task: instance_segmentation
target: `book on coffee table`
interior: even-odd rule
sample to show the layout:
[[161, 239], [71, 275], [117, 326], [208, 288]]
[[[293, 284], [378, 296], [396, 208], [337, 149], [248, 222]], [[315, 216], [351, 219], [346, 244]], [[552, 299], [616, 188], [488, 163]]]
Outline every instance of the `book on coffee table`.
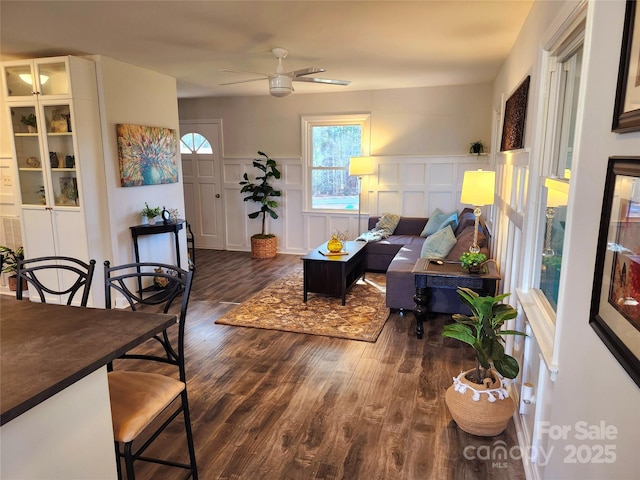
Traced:
[[343, 251], [339, 252], [333, 252], [318, 250], [319, 253], [325, 256], [336, 256], [347, 255], [350, 253], [348, 252]]

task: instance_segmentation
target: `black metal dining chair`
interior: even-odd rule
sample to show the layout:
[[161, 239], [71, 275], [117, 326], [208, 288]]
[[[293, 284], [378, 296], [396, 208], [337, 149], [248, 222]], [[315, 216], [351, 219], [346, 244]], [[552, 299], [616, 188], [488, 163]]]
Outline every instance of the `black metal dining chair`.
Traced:
[[190, 223], [185, 220], [186, 230], [187, 249], [188, 253], [189, 265], [195, 267], [195, 237], [192, 231]]
[[[114, 362], [117, 367], [129, 365], [140, 366], [126, 361], [131, 359], [142, 360], [175, 366], [177, 371], [177, 377], [148, 371], [122, 370], [110, 366], [108, 376], [117, 465], [118, 478], [122, 478], [121, 458], [123, 459], [128, 480], [135, 479], [134, 462], [139, 461], [149, 462], [189, 470], [186, 478], [198, 479], [186, 384], [184, 340], [186, 315], [193, 278], [193, 269], [187, 271], [173, 265], [143, 262], [111, 267], [108, 261], [104, 263], [105, 294], [106, 308], [112, 308], [112, 302], [124, 298], [132, 310], [152, 308], [167, 313], [178, 313], [177, 333], [165, 331], [153, 337], [159, 344], [160, 353], [127, 353]], [[183, 416], [189, 457], [189, 464], [169, 460], [143, 456], [144, 452], [152, 443], [181, 412]], [[153, 430], [142, 444], [133, 448], [134, 441], [146, 430]], [[164, 419], [158, 427], [155, 421], [159, 416]], [[145, 288], [138, 290], [139, 281]]]
[[81, 291], [79, 305], [83, 307], [87, 306], [96, 261], [92, 259], [87, 263], [75, 258], [63, 256], [46, 256], [27, 259], [19, 259], [17, 267], [17, 276], [16, 299], [22, 301], [25, 284], [32, 294], [36, 292], [42, 303], [47, 303], [47, 296], [52, 295], [58, 297], [66, 298], [66, 305], [73, 305], [77, 294]]

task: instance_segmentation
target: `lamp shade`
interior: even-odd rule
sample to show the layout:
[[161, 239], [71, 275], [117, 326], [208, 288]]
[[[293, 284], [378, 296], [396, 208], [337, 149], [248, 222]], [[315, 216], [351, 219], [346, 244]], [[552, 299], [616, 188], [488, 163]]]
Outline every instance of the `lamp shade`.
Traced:
[[466, 171], [464, 175], [460, 202], [464, 204], [468, 204], [478, 206], [490, 205], [494, 203], [495, 187], [495, 172], [489, 171], [478, 170], [476, 171]]
[[360, 157], [351, 157], [349, 161], [349, 176], [356, 176], [369, 175], [374, 173], [373, 157], [369, 156], [364, 156]]
[[547, 178], [545, 181], [545, 187], [547, 187], [547, 207], [554, 207], [552, 208], [568, 205], [568, 200], [569, 186], [567, 182], [555, 179]]

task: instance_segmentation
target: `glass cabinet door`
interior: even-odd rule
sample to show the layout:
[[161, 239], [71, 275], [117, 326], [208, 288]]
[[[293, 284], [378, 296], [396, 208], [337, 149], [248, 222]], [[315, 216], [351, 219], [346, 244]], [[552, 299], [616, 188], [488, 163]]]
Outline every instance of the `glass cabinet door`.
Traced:
[[63, 61], [59, 61], [54, 63], [42, 63], [36, 62], [35, 67], [37, 74], [36, 78], [39, 82], [39, 86], [37, 90], [41, 96], [56, 95], [69, 95], [69, 84], [66, 63]]
[[38, 128], [41, 123], [35, 106], [15, 106], [10, 108], [13, 129], [14, 145], [15, 145], [20, 189], [22, 196], [21, 204], [32, 205], [42, 205], [46, 204], [45, 186], [43, 165]]
[[46, 131], [44, 137], [51, 175], [51, 188], [53, 204], [57, 206], [78, 206], [79, 202], [76, 169], [76, 159], [73, 138], [72, 113], [69, 103], [61, 103], [53, 105], [45, 105], [43, 109], [44, 127]]
[[7, 66], [4, 68], [5, 82], [7, 90], [6, 93], [7, 98], [18, 97], [31, 97], [36, 90], [35, 86], [33, 84], [33, 79], [31, 62], [13, 66]]
[[22, 205], [41, 205], [74, 207], [79, 206], [76, 157], [74, 146], [72, 109], [69, 103], [61, 102], [53, 104], [47, 104], [40, 107], [26, 105], [22, 106], [15, 105], [10, 107]]
[[13, 64], [5, 65], [4, 71], [7, 99], [25, 99], [31, 97], [35, 94], [42, 96], [61, 95], [69, 95], [69, 83], [66, 62], [58, 59], [54, 60], [45, 59], [41, 61], [26, 61], [22, 63], [17, 62]]

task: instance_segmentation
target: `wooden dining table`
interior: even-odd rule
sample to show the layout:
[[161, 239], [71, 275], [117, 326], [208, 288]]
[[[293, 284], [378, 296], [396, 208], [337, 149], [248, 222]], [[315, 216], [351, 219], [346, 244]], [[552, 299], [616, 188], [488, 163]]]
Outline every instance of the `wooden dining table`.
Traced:
[[124, 310], [87, 308], [21, 301], [0, 294], [0, 478], [42, 478], [51, 479], [76, 478], [117, 479], [107, 378], [106, 364], [178, 321], [175, 315]]

